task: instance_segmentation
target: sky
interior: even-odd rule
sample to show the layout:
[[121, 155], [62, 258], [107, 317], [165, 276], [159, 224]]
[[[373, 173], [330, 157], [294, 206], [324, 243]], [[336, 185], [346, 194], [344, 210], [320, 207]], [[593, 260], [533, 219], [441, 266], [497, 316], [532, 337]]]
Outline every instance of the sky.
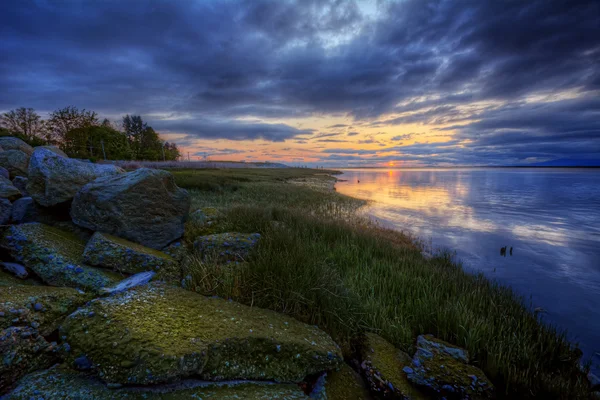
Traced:
[[600, 160], [600, 1], [567, 0], [400, 0], [396, 1], [304, 0], [292, 1], [166, 0], [150, 1], [72, 0], [4, 0], [0, 2], [0, 113], [19, 107], [32, 107], [42, 115], [70, 104], [96, 112], [116, 122], [125, 114], [139, 114], [168, 141], [175, 141], [190, 159], [282, 162], [291, 165], [336, 167], [359, 166], [414, 166], [515, 165]]

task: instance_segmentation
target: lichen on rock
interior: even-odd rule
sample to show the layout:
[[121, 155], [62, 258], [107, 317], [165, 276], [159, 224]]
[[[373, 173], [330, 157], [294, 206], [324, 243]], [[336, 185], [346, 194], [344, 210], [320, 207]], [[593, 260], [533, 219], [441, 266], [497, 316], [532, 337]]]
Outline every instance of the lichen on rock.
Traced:
[[358, 373], [352, 369], [349, 365], [344, 363], [339, 370], [331, 371], [326, 372], [318, 381], [310, 395], [310, 399], [323, 400], [368, 400], [372, 399], [364, 381]]
[[180, 271], [178, 263], [171, 257], [165, 253], [138, 244], [112, 235], [96, 232], [88, 242], [83, 253], [83, 262], [90, 265], [113, 269], [116, 271], [131, 274], [147, 271], [154, 271], [159, 273], [161, 279], [169, 280], [172, 279], [178, 281], [180, 278]]
[[55, 286], [64, 286], [96, 291], [104, 287], [113, 285], [123, 278], [117, 274], [81, 264], [81, 259], [86, 243], [75, 235], [40, 223], [29, 223], [20, 225], [15, 225], [5, 228], [0, 239], [0, 246], [9, 251], [13, 258], [30, 269], [46, 283]]
[[480, 369], [467, 363], [469, 359], [468, 354], [465, 350], [429, 335], [422, 335], [417, 338], [417, 351], [413, 357], [412, 364], [406, 371], [408, 379], [415, 384], [441, 396], [476, 399], [492, 398], [494, 390], [494, 386]]
[[318, 329], [272, 311], [254, 308], [217, 298], [208, 298], [189, 291], [159, 283], [150, 284], [108, 297], [94, 300], [65, 319], [60, 333], [71, 346], [70, 361], [84, 355], [92, 362], [99, 375], [105, 382], [124, 384], [144, 384], [166, 382], [197, 374], [208, 380], [253, 379], [298, 382], [308, 375], [337, 367], [341, 361], [340, 349], [327, 334]]
[[362, 373], [371, 389], [375, 393], [385, 398], [397, 398], [415, 400], [427, 399], [428, 397], [412, 385], [407, 378], [405, 370], [411, 365], [411, 359], [409, 355], [398, 349], [378, 335], [371, 333], [366, 333], [363, 344], [361, 354], [362, 361], [361, 366]]
[[38, 330], [43, 335], [47, 335], [57, 329], [62, 319], [90, 299], [90, 295], [82, 294], [75, 289], [34, 285], [11, 284], [6, 286], [0, 285], [0, 330], [13, 326], [31, 326]]
[[194, 243], [194, 248], [201, 253], [204, 257], [222, 261], [243, 261], [247, 260], [251, 252], [256, 246], [261, 236], [259, 233], [244, 233], [230, 232], [225, 233], [201, 236], [196, 239]]
[[187, 399], [244, 400], [291, 400], [308, 399], [297, 386], [292, 384], [275, 384], [271, 382], [240, 381], [216, 383], [193, 380], [188, 380], [175, 384], [159, 385], [151, 387], [133, 387], [109, 388], [99, 380], [88, 374], [73, 371], [60, 366], [33, 373], [23, 378], [15, 389], [6, 396], [6, 400], [55, 399], [77, 399], [118, 400], [122, 399], [135, 400], [183, 400]]

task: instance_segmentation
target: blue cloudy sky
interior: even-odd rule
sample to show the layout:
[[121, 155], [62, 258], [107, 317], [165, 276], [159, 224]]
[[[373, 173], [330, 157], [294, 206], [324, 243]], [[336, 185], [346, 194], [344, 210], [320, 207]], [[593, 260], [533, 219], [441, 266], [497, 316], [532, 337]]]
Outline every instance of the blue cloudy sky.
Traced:
[[0, 113], [21, 106], [34, 107], [41, 115], [68, 104], [92, 110], [115, 121], [128, 112], [141, 115], [168, 140], [174, 140], [194, 157], [207, 155], [213, 159], [281, 161], [293, 164], [337, 166], [357, 165], [522, 165], [557, 160], [600, 160], [600, 1], [515, 0], [438, 0], [352, 1], [339, 0], [271, 1], [257, 0], [99, 1], [3, 0], [0, 4]]

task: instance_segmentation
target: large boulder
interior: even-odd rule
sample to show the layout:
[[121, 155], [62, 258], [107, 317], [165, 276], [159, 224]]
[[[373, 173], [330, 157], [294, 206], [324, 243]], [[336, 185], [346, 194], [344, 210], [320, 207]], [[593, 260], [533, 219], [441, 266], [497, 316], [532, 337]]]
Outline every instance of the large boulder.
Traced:
[[18, 150], [30, 155], [34, 152], [34, 148], [22, 140], [15, 137], [5, 136], [0, 138], [0, 146], [4, 151], [13, 150]]
[[0, 363], [0, 393], [1, 393], [23, 376], [31, 372], [39, 369], [48, 368], [56, 362], [58, 346], [54, 343], [49, 343], [38, 333], [36, 329], [29, 327], [13, 327], [0, 331], [0, 356], [3, 360]]
[[26, 223], [28, 224], [15, 225], [5, 228], [0, 240], [0, 247], [7, 249], [13, 258], [31, 270], [46, 283], [55, 286], [64, 286], [78, 288], [85, 290], [99, 291], [103, 287], [112, 286], [122, 278], [118, 274], [105, 270], [83, 265], [81, 259], [86, 244], [74, 234], [38, 223]]
[[232, 382], [218, 382], [214, 383], [195, 380], [186, 380], [176, 384], [160, 385], [149, 387], [134, 387], [110, 388], [97, 379], [87, 374], [73, 371], [63, 367], [58, 366], [50, 369], [33, 373], [23, 378], [15, 389], [6, 396], [6, 400], [55, 399], [76, 399], [117, 400], [125, 399], [134, 400], [198, 400], [204, 399], [227, 400], [289, 400], [308, 399], [296, 384], [275, 384], [271, 382], [242, 381]]
[[437, 339], [430, 335], [422, 335], [417, 338], [417, 350], [413, 358], [411, 367], [405, 367], [408, 379], [413, 383], [438, 396], [444, 396], [452, 398], [492, 398], [494, 394], [494, 386], [479, 368], [468, 364], [469, 356], [467, 351], [441, 340]]
[[45, 145], [47, 146], [41, 146], [35, 148], [40, 148], [46, 149], [50, 151], [62, 157], [67, 158], [68, 158], [68, 155], [61, 150], [61, 149], [56, 146], [52, 145]]
[[47, 148], [37, 147], [32, 155], [29, 164], [27, 190], [33, 199], [43, 206], [48, 207], [70, 201], [83, 186], [97, 178], [115, 175], [122, 173], [121, 169], [113, 165], [87, 163], [64, 157]]
[[100, 178], [84, 186], [74, 198], [71, 209], [71, 216], [76, 224], [89, 229], [112, 234], [155, 249], [161, 249], [183, 235], [185, 221], [189, 213], [190, 199], [188, 192], [176, 186], [172, 175], [166, 171], [142, 168], [125, 174]]
[[83, 262], [89, 265], [113, 269], [116, 271], [131, 274], [146, 271], [155, 271], [159, 273], [162, 279], [171, 279], [180, 280], [179, 264], [171, 257], [164, 253], [112, 235], [99, 232], [96, 232], [87, 244], [83, 254]]
[[13, 206], [9, 200], [5, 198], [0, 198], [0, 225], [3, 225], [9, 222], [11, 218], [12, 210]]
[[5, 329], [12, 326], [30, 326], [38, 330], [43, 335], [47, 335], [57, 329], [62, 319], [74, 311], [81, 305], [90, 299], [90, 295], [82, 294], [75, 289], [32, 285], [23, 285], [20, 280], [18, 284], [0, 285], [0, 329]]
[[410, 383], [404, 370], [411, 365], [411, 359], [409, 355], [398, 349], [381, 337], [372, 333], [366, 333], [361, 354], [362, 362], [360, 366], [361, 371], [367, 382], [371, 390], [375, 393], [384, 398], [397, 398], [411, 400], [423, 400], [428, 398]]
[[315, 327], [307, 325], [281, 314], [217, 298], [210, 298], [179, 288], [158, 283], [150, 284], [110, 296], [93, 300], [65, 319], [60, 332], [71, 348], [68, 361], [74, 362], [77, 358], [85, 357], [104, 382], [118, 384], [145, 384], [165, 382], [198, 375], [206, 380], [258, 379], [285, 382], [299, 382], [307, 375], [336, 368], [342, 360], [340, 349], [327, 334]]
[[206, 258], [223, 262], [232, 261], [243, 261], [247, 260], [251, 252], [256, 246], [261, 236], [259, 233], [243, 233], [232, 232], [228, 233], [216, 234], [198, 237], [194, 243], [194, 248], [198, 251]]
[[0, 198], [8, 199], [10, 201], [14, 201], [19, 198], [22, 197], [22, 193], [13, 185], [11, 181], [5, 178], [0, 176]]
[[27, 176], [30, 157], [27, 153], [19, 150], [8, 150], [0, 152], [0, 166], [4, 168], [9, 171], [9, 175], [11, 179], [17, 176]]

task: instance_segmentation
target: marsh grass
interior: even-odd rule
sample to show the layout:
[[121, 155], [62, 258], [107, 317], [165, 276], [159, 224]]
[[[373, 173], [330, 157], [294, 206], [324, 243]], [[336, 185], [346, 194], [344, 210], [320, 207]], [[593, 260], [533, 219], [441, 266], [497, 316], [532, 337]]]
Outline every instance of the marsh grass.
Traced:
[[[376, 332], [403, 350], [412, 352], [416, 335], [428, 333], [468, 349], [475, 364], [482, 368], [506, 398], [586, 398], [588, 385], [578, 367], [580, 352], [572, 347], [563, 333], [541, 323], [525, 304], [524, 300], [507, 288], [491, 282], [482, 276], [467, 273], [445, 253], [428, 260], [421, 255], [420, 246], [404, 234], [386, 229], [357, 216], [354, 211], [363, 203], [332, 192], [324, 192], [289, 183], [289, 179], [305, 178], [309, 170], [302, 170], [300, 178], [288, 172], [285, 178], [268, 170], [267, 175], [251, 176], [244, 170], [237, 181], [236, 174], [221, 171], [210, 179], [216, 185], [223, 179], [223, 185], [217, 190], [192, 190], [193, 204], [197, 206], [218, 206], [226, 216], [222, 229], [261, 233], [262, 238], [257, 249], [245, 264], [225, 266], [192, 258], [186, 264], [186, 272], [199, 292], [232, 298], [240, 302], [283, 312], [324, 329], [350, 354], [353, 341], [364, 330]], [[204, 171], [196, 176], [195, 172], [176, 173], [176, 179], [192, 188], [196, 180], [207, 176]], [[235, 190], [227, 185], [235, 181]]]

